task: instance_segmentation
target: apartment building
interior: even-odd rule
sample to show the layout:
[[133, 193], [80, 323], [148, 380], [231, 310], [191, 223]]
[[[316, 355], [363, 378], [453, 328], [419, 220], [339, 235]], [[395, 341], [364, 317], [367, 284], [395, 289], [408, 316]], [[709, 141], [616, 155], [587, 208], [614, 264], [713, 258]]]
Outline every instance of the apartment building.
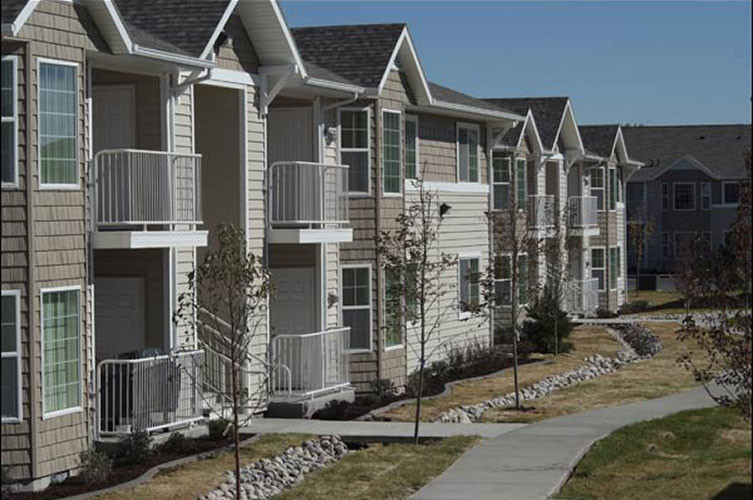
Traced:
[[[749, 182], [744, 161], [744, 153], [751, 148], [751, 125], [732, 125], [646, 126], [623, 127], [623, 134], [632, 154], [647, 165], [627, 179], [627, 201], [628, 220], [653, 222], [654, 230], [646, 244], [640, 268], [645, 274], [673, 274], [682, 263], [689, 252], [698, 245], [708, 251], [723, 246], [726, 232], [736, 216], [741, 182]], [[632, 246], [628, 252], [628, 268], [632, 273], [638, 268], [637, 255]]]

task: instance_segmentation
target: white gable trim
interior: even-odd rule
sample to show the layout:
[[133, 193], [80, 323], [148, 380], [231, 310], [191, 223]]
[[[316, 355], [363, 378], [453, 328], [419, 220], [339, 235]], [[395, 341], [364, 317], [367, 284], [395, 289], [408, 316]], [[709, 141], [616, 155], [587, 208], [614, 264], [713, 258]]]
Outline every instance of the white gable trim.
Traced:
[[536, 125], [534, 116], [531, 110], [529, 109], [517, 145], [519, 147], [521, 146], [523, 139], [527, 133], [529, 129], [532, 131], [535, 141], [534, 141], [537, 151], [536, 151], [539, 155], [543, 154], [544, 147], [539, 134], [538, 129]]
[[[19, 13], [15, 20], [14, 19], [11, 23], [7, 23], [2, 27], [9, 26], [9, 34], [13, 36], [17, 36], [23, 26], [39, 3], [39, 0], [29, 0]], [[5, 28], [3, 31], [5, 32]]]
[[687, 154], [664, 167], [656, 173], [654, 175], [650, 180], [655, 180], [668, 171], [674, 168], [678, 164], [683, 161], [689, 162], [693, 166], [697, 168], [706, 174], [710, 177], [714, 179], [720, 179], [720, 177], [698, 160], [690, 154]]
[[217, 39], [222, 32], [230, 16], [234, 10], [239, 0], [230, 0], [226, 10], [217, 25], [213, 33], [199, 57], [202, 59], [206, 59], [212, 56], [213, 47]]
[[571, 105], [571, 101], [568, 99], [556, 133], [554, 139], [553, 143], [551, 146], [552, 150], [557, 147], [558, 140], [562, 131], [566, 117], [569, 117], [572, 123], [578, 143], [578, 148], [579, 152], [585, 155], [585, 150], [582, 139], [579, 132], [577, 122]]
[[377, 94], [380, 96], [388, 79], [390, 72], [394, 69], [396, 60], [404, 43], [407, 43], [408, 50], [417, 70], [418, 77], [421, 83], [421, 89], [413, 89], [423, 91], [426, 102], [430, 105], [433, 101], [431, 94], [422, 65], [416, 51], [407, 27], [404, 27], [402, 32], [393, 50], [383, 75], [377, 89]]

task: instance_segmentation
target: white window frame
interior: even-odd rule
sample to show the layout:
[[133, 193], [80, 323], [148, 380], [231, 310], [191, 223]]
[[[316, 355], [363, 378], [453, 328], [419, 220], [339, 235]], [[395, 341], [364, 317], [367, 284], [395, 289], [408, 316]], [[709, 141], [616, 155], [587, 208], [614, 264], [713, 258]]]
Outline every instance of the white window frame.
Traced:
[[[706, 211], [710, 211], [713, 203], [712, 192], [712, 186], [710, 182], [700, 182], [700, 209]], [[708, 198], [708, 202], [707, 206], [704, 206], [704, 198]]]
[[661, 211], [670, 211], [672, 208], [670, 183], [661, 183]]
[[[481, 174], [482, 169], [481, 162], [482, 156], [480, 152], [482, 151], [480, 126], [476, 124], [464, 122], [456, 122], [456, 138], [455, 142], [456, 148], [456, 182], [464, 184], [480, 184], [482, 175]], [[470, 181], [470, 161], [469, 163], [468, 180], [464, 181], [460, 180], [460, 150], [459, 133], [461, 129], [470, 130], [475, 132], [477, 137], [477, 150], [476, 155], [478, 163], [477, 168], [477, 181]]]
[[[462, 303], [462, 284], [463, 277], [461, 273], [461, 260], [478, 260], [478, 265], [479, 273], [482, 273], [482, 257], [481, 253], [472, 252], [470, 253], [461, 253], [457, 255], [457, 277], [458, 289], [457, 302], [460, 306]], [[458, 310], [458, 319], [468, 319], [471, 315], [471, 311], [463, 311], [460, 307]], [[479, 300], [481, 300], [481, 293], [480, 282], [479, 285]]]
[[[39, 82], [40, 69], [42, 64], [49, 64], [74, 67], [76, 69], [75, 74], [75, 99], [74, 108], [76, 111], [76, 118], [74, 122], [74, 136], [76, 141], [75, 152], [76, 183], [42, 183], [42, 177], [41, 144], [41, 122], [37, 127], [37, 165], [39, 184], [40, 190], [81, 190], [80, 144], [79, 146], [79, 120], [80, 104], [79, 100], [80, 96], [79, 79], [80, 68], [77, 62], [44, 58], [37, 58], [37, 107], [41, 101], [41, 86]], [[40, 116], [39, 109], [37, 109], [37, 121], [40, 122]]]
[[[673, 201], [671, 206], [674, 211], [679, 211], [683, 212], [694, 211], [696, 210], [696, 182], [674, 182], [672, 185], [672, 189]], [[692, 208], [677, 208], [677, 186], [691, 186], [691, 191], [693, 195], [693, 204]]]
[[[722, 181], [722, 190], [721, 195], [722, 205], [730, 207], [735, 207], [739, 205], [739, 200], [741, 189], [739, 181]], [[725, 186], [728, 185], [738, 185], [738, 202], [728, 202], [726, 199], [726, 193]]]
[[[597, 208], [597, 212], [604, 212], [608, 209], [609, 203], [608, 196], [609, 192], [608, 187], [608, 174], [605, 167], [603, 165], [599, 166], [588, 168], [589, 191], [588, 194], [592, 197], [596, 197], [594, 191], [602, 191], [602, 208]], [[592, 172], [601, 170], [602, 183], [601, 187], [594, 187]]]
[[[42, 420], [50, 419], [83, 411], [84, 391], [83, 375], [84, 369], [82, 351], [82, 322], [83, 320], [81, 312], [82, 304], [81, 296], [82, 288], [79, 284], [72, 286], [68, 286], [40, 289], [40, 336], [41, 350], [40, 354], [41, 360], [41, 383], [42, 413]], [[48, 412], [46, 408], [44, 389], [45, 389], [44, 372], [45, 361], [44, 356], [44, 295], [48, 293], [78, 291], [78, 339], [79, 365], [79, 405], [74, 407]]]
[[369, 353], [373, 352], [373, 309], [372, 286], [372, 267], [370, 263], [356, 263], [352, 264], [342, 264], [340, 267], [340, 297], [344, 297], [342, 290], [344, 282], [343, 277], [343, 271], [347, 269], [367, 269], [368, 273], [368, 306], [361, 305], [357, 306], [345, 306], [343, 301], [341, 301], [341, 311], [352, 310], [368, 310], [369, 320], [369, 348], [350, 348], [348, 352], [356, 354], [359, 353]]
[[[419, 144], [420, 140], [419, 135], [419, 117], [415, 114], [407, 114], [406, 112], [404, 120], [406, 128], [408, 122], [414, 123], [416, 132], [415, 141], [415, 171], [416, 179], [421, 179], [419, 152]], [[405, 163], [405, 159], [403, 159], [404, 174], [404, 178], [407, 183], [413, 180], [408, 178], [405, 171], [406, 167]], [[407, 151], [407, 129], [404, 135], [405, 145], [405, 151]], [[403, 158], [406, 157], [404, 153]]]
[[[598, 292], [605, 292], [610, 289], [609, 286], [609, 277], [607, 271], [608, 261], [609, 257], [608, 252], [605, 246], [591, 246], [589, 255], [590, 269], [591, 273], [587, 279], [594, 279], [593, 271], [602, 271], [604, 274], [604, 278], [602, 281], [605, 287], [598, 287]], [[601, 250], [603, 257], [603, 265], [600, 267], [595, 267], [594, 265], [593, 250]]]
[[3, 424], [10, 423], [18, 423], [23, 420], [22, 377], [22, 365], [21, 354], [22, 350], [21, 343], [21, 329], [20, 325], [21, 321], [20, 309], [21, 295], [20, 290], [2, 290], [2, 297], [10, 296], [14, 297], [15, 306], [14, 311], [15, 316], [16, 350], [1, 353], [2, 359], [16, 357], [17, 369], [17, 384], [18, 414], [14, 417], [2, 417], [0, 420]]
[[619, 185], [617, 169], [616, 167], [608, 167], [606, 170], [606, 187], [608, 194], [606, 202], [609, 211], [614, 211], [618, 209], [619, 189]]
[[[505, 210], [505, 208], [496, 208], [497, 203], [494, 187], [508, 185], [508, 204], [514, 206], [508, 206], [508, 209], [514, 208], [515, 202], [515, 196], [513, 178], [513, 158], [510, 156], [506, 156], [495, 158], [492, 155], [492, 167], [491, 172], [492, 180], [492, 211], [498, 211]], [[506, 182], [497, 181], [494, 172], [494, 162], [499, 160], [507, 163], [508, 175], [508, 181]]]
[[[512, 268], [512, 252], [501, 252], [496, 255], [494, 265], [495, 265], [494, 282], [494, 292], [495, 302], [497, 298], [496, 293], [496, 286], [497, 282], [510, 281], [510, 298], [511, 302], [509, 304], [505, 304], [501, 303], [496, 305], [502, 308], [511, 308], [512, 304], [512, 294], [517, 292], [513, 289]], [[509, 278], [496, 278], [496, 258], [500, 258], [509, 260], [509, 269], [511, 274]]]
[[680, 257], [677, 252], [678, 248], [677, 237], [680, 235], [692, 235], [694, 242], [697, 241], [698, 235], [697, 231], [673, 231], [672, 236], [673, 250], [672, 255], [675, 259]]
[[[366, 152], [367, 156], [367, 191], [354, 191], [349, 188], [348, 195], [352, 197], [362, 197], [371, 195], [371, 164], [372, 160], [371, 149], [371, 127], [372, 119], [370, 106], [364, 107], [348, 107], [338, 108], [338, 163], [342, 165], [342, 152], [352, 152], [361, 153]], [[365, 148], [344, 148], [342, 145], [342, 111], [353, 112], [366, 112], [367, 122], [366, 133], [367, 131], [367, 144]]]
[[388, 352], [399, 349], [403, 349], [406, 344], [407, 330], [408, 324], [402, 326], [402, 313], [400, 313], [401, 319], [401, 326], [402, 330], [401, 335], [401, 343], [387, 346], [386, 327], [386, 323], [387, 313], [386, 309], [387, 305], [387, 289], [386, 285], [387, 281], [387, 268], [382, 268], [382, 282], [384, 285], [381, 290], [382, 300], [382, 316], [385, 320], [385, 324], [382, 329], [385, 333], [384, 338], [384, 344], [383, 351]]
[[[529, 162], [527, 158], [520, 156], [516, 156], [514, 159], [514, 182], [513, 186], [514, 192], [514, 197], [513, 201], [515, 209], [519, 212], [525, 211], [528, 207], [529, 192], [528, 173]], [[523, 189], [525, 197], [522, 202], [522, 207], [520, 206], [521, 200], [520, 201], [519, 180], [522, 179], [524, 189]], [[524, 175], [521, 177], [519, 176], [518, 163], [522, 161], [525, 165], [524, 170]]]
[[13, 169], [14, 177], [12, 182], [2, 182], [2, 188], [17, 188], [19, 185], [18, 158], [18, 73], [17, 75], [18, 56], [12, 55], [2, 56], [2, 61], [11, 61], [12, 65], [12, 117], [2, 117], [2, 123], [13, 122], [13, 128], [12, 146], [13, 152]]
[[[405, 180], [403, 163], [404, 159], [403, 145], [404, 141], [403, 121], [402, 118], [403, 112], [397, 109], [381, 108], [381, 115], [382, 113], [380, 136], [381, 139], [380, 144], [381, 171], [382, 197], [402, 197], [404, 189], [403, 185]], [[400, 136], [398, 143], [399, 145], [399, 174], [400, 178], [398, 183], [399, 187], [399, 192], [385, 192], [385, 160], [384, 149], [385, 145], [384, 124], [385, 123], [384, 116], [389, 113], [398, 115], [399, 119], [399, 124], [398, 129]]]

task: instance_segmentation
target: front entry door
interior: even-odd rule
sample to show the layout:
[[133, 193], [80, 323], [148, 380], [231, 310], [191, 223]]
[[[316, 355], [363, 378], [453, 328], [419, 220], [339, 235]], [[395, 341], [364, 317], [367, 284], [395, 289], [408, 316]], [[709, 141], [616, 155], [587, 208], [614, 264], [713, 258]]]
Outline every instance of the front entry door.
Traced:
[[97, 334], [96, 343], [96, 356], [97, 360], [106, 359], [113, 359], [122, 353], [142, 349], [146, 346], [145, 325], [145, 310], [144, 279], [137, 277], [102, 277], [95, 279], [95, 326]]
[[311, 108], [271, 108], [268, 117], [268, 165], [281, 161], [315, 161], [313, 147], [313, 137], [312, 112]]
[[131, 85], [103, 85], [93, 87], [93, 141], [94, 153], [104, 149], [125, 148], [136, 148], [135, 131], [135, 88]]

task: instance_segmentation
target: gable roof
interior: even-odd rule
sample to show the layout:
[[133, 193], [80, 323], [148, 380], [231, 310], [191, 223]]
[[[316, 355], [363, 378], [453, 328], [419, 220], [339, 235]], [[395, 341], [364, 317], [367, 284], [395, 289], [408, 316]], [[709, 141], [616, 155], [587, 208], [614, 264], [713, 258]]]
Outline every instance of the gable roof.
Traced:
[[612, 153], [620, 126], [616, 124], [609, 124], [607, 125], [579, 125], [578, 128], [584, 147], [587, 151], [603, 158], [609, 158]]
[[747, 175], [744, 160], [745, 151], [751, 148], [751, 125], [742, 124], [722, 125], [647, 126], [630, 126], [622, 127], [623, 136], [632, 157], [646, 163], [645, 167], [635, 173], [629, 180], [633, 182], [649, 181], [655, 179], [680, 158], [690, 156], [703, 165], [718, 179], [744, 179]]
[[303, 60], [326, 70], [360, 86], [371, 88], [379, 86], [391, 60], [396, 46], [406, 26], [405, 24], [370, 24], [368, 25], [347, 25], [292, 28], [291, 32]]
[[17, 35], [21, 27], [38, 3], [36, 0], [3, 0], [0, 4], [0, 17], [2, 24], [3, 35], [9, 35], [13, 36]]
[[521, 115], [525, 115], [530, 108], [535, 118], [538, 131], [544, 148], [550, 150], [554, 148], [566, 108], [569, 101], [569, 97], [527, 97], [523, 98], [489, 98], [483, 99], [486, 101]]
[[[429, 82], [429, 87], [433, 100], [448, 103], [455, 104], [472, 108], [476, 108], [482, 110], [500, 113], [512, 113], [512, 112], [486, 100], [476, 98], [433, 82]], [[521, 115], [525, 116], [525, 111]]]

